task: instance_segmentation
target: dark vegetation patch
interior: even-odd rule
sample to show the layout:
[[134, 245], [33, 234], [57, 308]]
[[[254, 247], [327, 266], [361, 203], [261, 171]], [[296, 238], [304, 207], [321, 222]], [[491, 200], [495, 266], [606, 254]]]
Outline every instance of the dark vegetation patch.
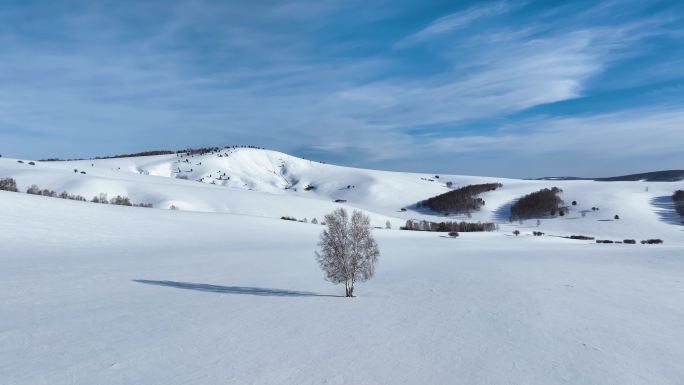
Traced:
[[676, 211], [681, 217], [684, 217], [684, 190], [676, 190], [673, 195], [672, 198], [674, 202]]
[[661, 244], [664, 242], [660, 239], [648, 239], [647, 240], [643, 240], [642, 239], [641, 244]]
[[571, 235], [567, 237], [565, 237], [565, 238], [577, 240], [594, 240], [595, 238], [593, 237], [581, 235]]
[[563, 201], [558, 195], [562, 190], [556, 186], [552, 188], [546, 188], [526, 195], [517, 200], [511, 207], [511, 219], [526, 219], [545, 216], [549, 215], [554, 216], [561, 213], [565, 214], [566, 208], [563, 207]]
[[482, 193], [495, 190], [504, 186], [500, 183], [489, 183], [483, 184], [469, 185], [438, 195], [417, 203], [417, 207], [422, 208], [428, 208], [433, 211], [448, 213], [467, 213], [478, 210], [486, 203], [483, 199], [477, 196]]

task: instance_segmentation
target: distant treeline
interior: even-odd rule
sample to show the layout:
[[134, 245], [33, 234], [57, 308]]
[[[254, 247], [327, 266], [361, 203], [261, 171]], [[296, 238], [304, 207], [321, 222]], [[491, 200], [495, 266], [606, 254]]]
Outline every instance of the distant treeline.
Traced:
[[546, 188], [526, 195], [522, 197], [513, 204], [511, 208], [511, 219], [526, 219], [545, 216], [549, 215], [553, 216], [557, 214], [564, 215], [566, 209], [563, 206], [564, 203], [558, 195], [562, 190], [556, 186], [552, 188]]
[[434, 211], [448, 213], [466, 213], [479, 210], [486, 202], [477, 195], [482, 193], [495, 190], [504, 186], [500, 183], [481, 184], [469, 185], [438, 195], [417, 203], [418, 208], [425, 207]]
[[39, 161], [67, 161], [82, 160], [126, 158], [131, 157], [153, 156], [160, 155], [182, 154], [187, 155], [201, 155], [223, 151], [223, 149], [238, 148], [242, 148], [265, 149], [257, 146], [245, 145], [232, 145], [234, 146], [216, 147], [208, 147], [190, 148], [173, 151], [169, 150], [160, 150], [148, 151], [126, 154], [120, 154], [108, 156], [100, 156], [93, 158], [86, 158], [88, 159], [80, 158], [68, 159], [54, 158], [42, 159]]
[[445, 232], [473, 232], [496, 231], [496, 224], [489, 222], [484, 223], [478, 222], [479, 223], [463, 222], [432, 222], [424, 220], [408, 220], [404, 226], [399, 229], [403, 230], [422, 231]]
[[680, 216], [684, 217], [684, 190], [678, 190], [673, 194], [672, 198], [674, 202], [676, 211]]

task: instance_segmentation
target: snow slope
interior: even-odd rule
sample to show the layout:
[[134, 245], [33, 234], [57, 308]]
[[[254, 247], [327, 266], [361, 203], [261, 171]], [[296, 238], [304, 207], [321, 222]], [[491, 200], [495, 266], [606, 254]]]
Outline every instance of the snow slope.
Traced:
[[[383, 226], [387, 219], [396, 227], [413, 218], [441, 221], [446, 219], [435, 213], [414, 210], [415, 202], [449, 191], [445, 184], [449, 181], [456, 187], [478, 183], [501, 182], [505, 187], [482, 195], [486, 202], [485, 207], [468, 219], [463, 216], [452, 216], [446, 220], [492, 221], [500, 224], [505, 232], [518, 227], [524, 231], [540, 230], [563, 236], [573, 234], [615, 239], [634, 238], [660, 238], [673, 242], [681, 240], [681, 223], [667, 203], [674, 190], [684, 188], [684, 182], [646, 182], [546, 181], [451, 175], [436, 175], [368, 170], [330, 165], [298, 158], [274, 151], [245, 148], [237, 148], [204, 155], [172, 155], [59, 162], [37, 162], [35, 166], [0, 157], [0, 177], [10, 176], [16, 179], [23, 191], [32, 184], [58, 191], [64, 190], [90, 198], [100, 193], [129, 196], [133, 202], [152, 203], [154, 207], [166, 209], [173, 205], [183, 210], [243, 214], [275, 218], [290, 216], [302, 219], [320, 218], [338, 206], [360, 208], [371, 214], [374, 226]], [[578, 201], [578, 206], [570, 206], [570, 215], [542, 220], [538, 229], [534, 220], [508, 225], [510, 204], [521, 196], [553, 185], [562, 188], [565, 202]], [[600, 207], [598, 212], [591, 211], [591, 207]], [[612, 220], [617, 213], [621, 220]], [[346, 200], [341, 205], [334, 200]], [[405, 212], [398, 211], [404, 207], [409, 209]]]
[[[682, 245], [674, 242], [657, 245], [603, 245], [551, 237], [513, 236], [505, 232], [463, 234], [456, 240], [438, 234], [388, 230], [375, 230], [382, 253], [375, 279], [358, 286], [356, 299], [339, 298], [343, 290], [324, 281], [312, 255], [321, 226], [246, 215], [148, 209], [94, 204], [0, 191], [0, 383], [9, 385], [112, 384], [498, 384], [680, 384], [684, 374], [684, 262]], [[42, 167], [12, 169], [3, 162], [3, 170], [11, 169], [25, 183], [31, 178], [75, 188], [93, 183], [124, 186], [126, 192], [156, 194], [163, 187], [190, 191], [196, 183], [129, 174], [118, 175], [105, 169], [88, 170], [89, 179], [50, 179]], [[196, 194], [209, 201], [218, 187], [201, 185]]]

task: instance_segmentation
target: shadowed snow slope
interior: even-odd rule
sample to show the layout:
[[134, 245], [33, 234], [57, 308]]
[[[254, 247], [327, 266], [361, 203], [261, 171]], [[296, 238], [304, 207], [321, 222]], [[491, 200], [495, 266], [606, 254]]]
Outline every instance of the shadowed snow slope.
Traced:
[[[502, 233], [464, 233], [456, 240], [429, 233], [375, 229], [382, 254], [375, 279], [356, 287], [357, 299], [337, 298], [343, 290], [324, 281], [312, 255], [321, 226], [245, 215], [147, 209], [93, 204], [0, 191], [0, 377], [3, 384], [23, 385], [100, 384], [448, 384], [680, 384], [684, 374], [684, 262], [681, 243], [667, 241], [664, 245], [605, 245], [551, 237], [513, 236]], [[92, 168], [84, 179], [67, 171], [68, 179], [42, 166], [24, 169], [2, 165], [25, 183], [34, 178], [40, 184], [77, 188], [119, 186], [121, 193], [157, 195], [171, 187], [189, 201], [195, 196], [212, 201], [214, 194], [256, 194], [158, 177], [136, 175]], [[625, 202], [637, 202], [633, 214], [649, 217], [648, 205], [640, 206], [644, 192], [633, 185], [611, 184], [617, 191], [627, 191]], [[608, 202], [612, 190], [603, 188], [590, 196]], [[284, 194], [283, 207], [305, 199]], [[261, 193], [252, 203], [278, 195]], [[392, 173], [364, 174], [379, 179]], [[579, 195], [583, 185], [566, 189]], [[394, 182], [412, 175], [399, 173]], [[521, 191], [538, 185], [512, 188]]]

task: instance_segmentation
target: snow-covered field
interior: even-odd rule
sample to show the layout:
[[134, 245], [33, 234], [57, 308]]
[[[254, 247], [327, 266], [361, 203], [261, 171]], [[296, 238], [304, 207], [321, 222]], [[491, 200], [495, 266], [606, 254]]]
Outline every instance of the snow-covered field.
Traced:
[[[684, 230], [673, 218], [663, 198], [684, 187], [684, 183], [560, 181], [530, 181], [493, 178], [382, 172], [319, 164], [271, 151], [239, 149], [222, 158], [210, 155], [189, 158], [188, 180], [176, 179], [177, 155], [73, 162], [38, 162], [35, 166], [0, 157], [0, 177], [14, 177], [23, 192], [30, 184], [89, 197], [100, 193], [128, 195], [134, 202], [153, 203], [154, 209], [104, 205], [0, 191], [0, 384], [445, 384], [681, 384], [684, 376]], [[357, 299], [342, 298], [343, 290], [324, 281], [313, 255], [322, 226], [277, 219], [284, 215], [319, 219], [338, 206], [365, 209], [377, 227], [389, 219], [395, 229], [408, 218], [445, 218], [409, 209], [417, 201], [447, 191], [447, 180], [456, 186], [494, 181], [504, 183], [504, 188], [483, 195], [487, 205], [470, 220], [495, 220], [502, 228], [494, 233], [463, 233], [455, 240], [438, 234], [379, 229], [374, 230], [382, 253], [375, 278], [356, 289]], [[509, 224], [504, 211], [511, 201], [524, 194], [554, 185], [562, 188], [564, 201], [578, 201], [567, 217]], [[528, 233], [539, 229], [551, 235], [583, 234], [614, 239], [663, 238], [664, 245], [607, 245], [550, 236], [534, 237]], [[601, 207], [599, 212], [580, 213], [594, 206]], [[230, 181], [213, 178], [224, 172]], [[172, 203], [182, 210], [167, 210]]]

